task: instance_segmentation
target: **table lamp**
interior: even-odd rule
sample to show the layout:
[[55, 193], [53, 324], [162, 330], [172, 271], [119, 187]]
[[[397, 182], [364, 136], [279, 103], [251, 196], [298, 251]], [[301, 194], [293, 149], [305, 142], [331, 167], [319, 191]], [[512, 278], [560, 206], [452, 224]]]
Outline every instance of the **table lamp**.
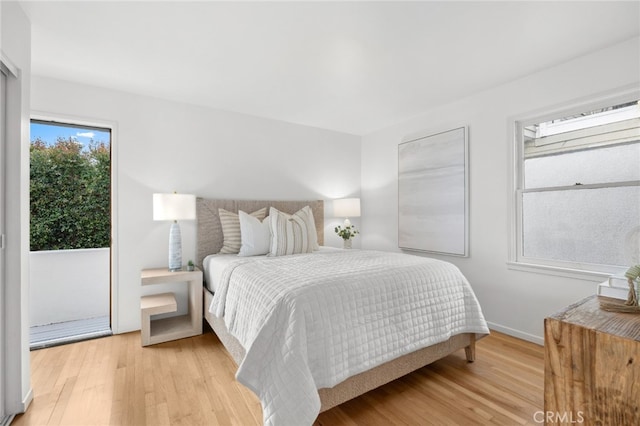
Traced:
[[175, 272], [182, 270], [182, 249], [180, 228], [177, 221], [180, 220], [196, 220], [195, 195], [187, 194], [169, 194], [153, 193], [153, 219], [156, 221], [173, 221], [170, 229], [169, 242], [169, 252], [168, 256], [169, 264], [169, 271]]
[[350, 223], [349, 217], [360, 217], [360, 198], [345, 198], [343, 199], [337, 199], [333, 201], [334, 212], [334, 216], [339, 217], [345, 217], [344, 227], [351, 226], [351, 221]]

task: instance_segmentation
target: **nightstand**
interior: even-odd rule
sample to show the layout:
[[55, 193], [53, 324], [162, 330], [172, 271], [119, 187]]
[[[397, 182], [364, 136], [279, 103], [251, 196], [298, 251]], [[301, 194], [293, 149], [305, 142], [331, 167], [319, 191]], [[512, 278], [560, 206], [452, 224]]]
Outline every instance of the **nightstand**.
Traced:
[[162, 313], [177, 312], [177, 306], [175, 295], [171, 293], [154, 294], [141, 297], [141, 331], [142, 347], [168, 341], [189, 337], [202, 334], [202, 286], [203, 278], [201, 270], [171, 272], [167, 268], [147, 269], [141, 271], [141, 286], [170, 283], [186, 283], [188, 287], [188, 314], [155, 320], [150, 317]]
[[608, 312], [600, 309], [600, 300], [614, 301], [601, 296], [591, 296], [545, 319], [545, 382], [544, 411], [563, 418], [553, 417], [555, 423], [583, 423], [587, 425], [625, 425], [638, 424], [638, 402], [640, 395], [640, 315], [634, 314]]

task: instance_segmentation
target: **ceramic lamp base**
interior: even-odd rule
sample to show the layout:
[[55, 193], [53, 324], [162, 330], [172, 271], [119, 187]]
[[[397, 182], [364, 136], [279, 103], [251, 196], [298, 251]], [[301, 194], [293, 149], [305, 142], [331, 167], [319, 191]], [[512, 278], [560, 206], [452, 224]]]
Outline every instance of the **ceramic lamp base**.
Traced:
[[168, 258], [169, 262], [169, 270], [173, 272], [182, 270], [182, 258], [181, 237], [181, 233], [180, 228], [177, 222], [173, 222], [170, 229], [169, 242], [169, 254]]

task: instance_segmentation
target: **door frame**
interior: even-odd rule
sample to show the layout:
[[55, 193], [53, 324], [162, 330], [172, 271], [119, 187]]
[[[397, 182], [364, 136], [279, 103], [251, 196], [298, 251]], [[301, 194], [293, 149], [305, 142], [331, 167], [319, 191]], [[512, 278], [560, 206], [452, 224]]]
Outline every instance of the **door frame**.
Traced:
[[6, 369], [5, 362], [5, 314], [5, 262], [5, 244], [4, 240], [5, 228], [5, 208], [6, 202], [5, 187], [5, 164], [6, 124], [6, 108], [7, 98], [6, 93], [8, 74], [8, 69], [5, 70], [4, 61], [0, 65], [0, 106], [0, 176], [2, 179], [0, 181], [0, 317], [2, 320], [2, 325], [0, 325], [0, 344], [2, 348], [0, 350], [0, 424], [4, 424], [6, 415], [5, 402], [5, 373]]
[[37, 120], [49, 122], [53, 124], [85, 126], [109, 129], [111, 133], [110, 147], [111, 163], [111, 168], [110, 177], [111, 181], [110, 190], [111, 207], [110, 212], [111, 227], [110, 244], [110, 323], [113, 334], [117, 334], [119, 329], [118, 300], [118, 236], [118, 228], [117, 213], [118, 209], [117, 190], [117, 139], [117, 123], [112, 121], [40, 111], [31, 111], [30, 120]]
[[[5, 92], [0, 109], [2, 116], [2, 133], [0, 137], [3, 142], [0, 146], [0, 172], [2, 176], [2, 186], [0, 190], [0, 232], [2, 240], [2, 247], [0, 251], [0, 291], [2, 295], [0, 299], [0, 316], [2, 320], [0, 326], [0, 368], [3, 372], [0, 376], [0, 425], [10, 424], [16, 410], [16, 399], [13, 392], [17, 391], [25, 409], [31, 399], [31, 390], [27, 391], [27, 395], [23, 400], [18, 382], [23, 376], [7, 375], [7, 371], [17, 371], [22, 372], [25, 367], [20, 362], [24, 362], [23, 351], [18, 351], [18, 357], [15, 353], [9, 354], [10, 341], [9, 334], [15, 334], [19, 337], [23, 324], [19, 321], [13, 321], [16, 313], [14, 308], [9, 314], [9, 305], [15, 305], [14, 293], [20, 294], [22, 288], [8, 290], [9, 281], [6, 269], [7, 246], [8, 242], [6, 238], [7, 210], [6, 196], [7, 192], [7, 161], [9, 136], [15, 136], [16, 123], [9, 118], [15, 118], [21, 106], [22, 81], [19, 70], [4, 53], [0, 50], [0, 71], [3, 75]], [[20, 340], [18, 347], [23, 348], [24, 341]], [[16, 345], [15, 339], [11, 339], [11, 344]], [[20, 245], [12, 243], [12, 249]]]

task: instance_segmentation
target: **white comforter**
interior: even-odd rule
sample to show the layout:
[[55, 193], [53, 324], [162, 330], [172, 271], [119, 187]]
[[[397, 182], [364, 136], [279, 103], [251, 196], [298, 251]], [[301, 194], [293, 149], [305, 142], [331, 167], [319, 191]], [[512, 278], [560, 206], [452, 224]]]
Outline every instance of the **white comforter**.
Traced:
[[353, 250], [267, 258], [238, 260], [226, 269], [210, 306], [211, 313], [224, 318], [229, 332], [236, 337], [246, 350], [246, 355], [237, 372], [237, 380], [252, 389], [261, 400], [265, 425], [311, 425], [319, 413], [320, 403], [317, 389], [334, 386], [349, 377], [407, 353], [441, 342], [456, 334], [468, 332], [485, 334], [489, 331], [476, 298], [467, 280], [454, 265], [433, 259], [403, 254]]

